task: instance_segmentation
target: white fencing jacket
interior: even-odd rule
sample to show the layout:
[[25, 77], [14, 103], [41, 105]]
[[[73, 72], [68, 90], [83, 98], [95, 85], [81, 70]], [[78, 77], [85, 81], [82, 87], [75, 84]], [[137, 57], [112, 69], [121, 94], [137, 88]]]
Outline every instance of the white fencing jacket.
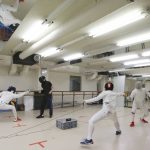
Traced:
[[17, 94], [15, 94], [9, 91], [4, 91], [0, 93], [0, 104], [5, 104], [3, 103], [7, 104], [13, 99], [14, 99], [24, 96], [24, 95], [30, 93], [27, 91], [28, 92], [24, 92]]
[[145, 89], [135, 89], [131, 92], [130, 96], [131, 100], [133, 100], [137, 102], [144, 102], [146, 98], [146, 96], [149, 96], [150, 98], [150, 93]]
[[116, 108], [116, 104], [117, 96], [123, 96], [124, 94], [125, 93], [120, 93], [114, 92], [110, 90], [105, 91], [101, 92], [98, 96], [84, 101], [87, 103], [90, 103], [98, 101], [101, 99], [103, 99], [103, 102], [104, 106], [103, 104], [104, 108], [107, 104], [108, 107], [106, 108], [110, 108], [115, 109]]

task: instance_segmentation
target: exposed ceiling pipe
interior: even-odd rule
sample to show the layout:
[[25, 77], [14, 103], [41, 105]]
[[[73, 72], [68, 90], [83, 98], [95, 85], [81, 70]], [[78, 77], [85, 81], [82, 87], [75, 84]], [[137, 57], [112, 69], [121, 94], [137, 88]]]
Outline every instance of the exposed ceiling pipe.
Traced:
[[84, 53], [85, 57], [87, 56], [88, 57], [93, 56], [98, 54], [102, 54], [103, 53], [112, 51], [117, 50], [119, 50], [121, 48], [115, 45], [117, 44], [110, 44], [106, 46], [98, 49], [93, 50], [89, 50]]
[[5, 64], [3, 65], [10, 66], [12, 63], [12, 57], [10, 56], [4, 55], [0, 55], [0, 64]]
[[127, 73], [130, 74], [128, 73], [133, 74], [147, 74], [145, 73], [149, 74], [150, 72], [150, 67], [145, 67], [147, 68], [131, 68], [124, 71], [124, 73]]
[[[84, 53], [85, 57], [83, 59], [87, 57], [89, 57], [100, 54], [107, 52], [115, 51], [113, 52], [124, 50], [122, 49], [126, 49], [123, 51], [126, 53], [138, 52], [137, 53], [141, 51], [142, 50], [144, 51], [145, 49], [145, 51], [150, 49], [149, 47], [147, 48], [146, 49], [145, 43], [141, 43], [141, 45], [142, 49], [140, 49], [134, 51], [130, 51], [130, 47], [127, 47], [123, 46], [125, 47], [120, 47], [115, 44], [111, 43], [113, 44], [110, 44], [101, 48], [93, 50], [89, 50], [85, 52]], [[118, 53], [121, 54], [123, 53]], [[114, 55], [116, 55], [115, 53]]]
[[93, 80], [97, 78], [98, 74], [98, 72], [93, 72], [95, 73], [91, 73], [91, 74], [86, 76], [86, 79], [89, 80]]
[[[53, 42], [54, 42], [60, 38], [61, 38], [66, 35], [85, 26], [98, 19], [102, 17], [108, 14], [97, 14], [96, 16], [94, 14], [98, 12], [101, 8], [101, 3], [94, 5], [96, 7], [93, 7], [87, 11], [87, 9], [85, 12], [63, 25], [59, 28], [54, 31], [50, 34], [46, 36], [46, 37], [42, 39], [38, 42], [37, 42], [27, 49], [21, 53], [19, 57], [22, 59], [23, 59], [29, 56], [34, 53], [35, 53], [43, 48], [44, 46], [49, 45]], [[129, 3], [129, 2], [122, 0], [122, 1], [116, 4], [117, 5], [112, 5], [110, 4], [112, 9], [108, 11], [110, 11], [110, 13], [120, 7], [124, 6]], [[92, 17], [89, 16], [95, 16], [95, 17], [96, 18]]]
[[82, 40], [87, 37], [88, 37], [88, 35], [84, 35], [82, 36], [77, 38], [73, 40], [68, 42], [63, 45], [62, 45], [59, 47], [64, 48], [77, 42]]
[[[113, 56], [108, 56], [97, 59], [89, 58], [95, 55], [100, 54], [107, 52], [114, 51], [122, 50], [124, 47], [121, 48], [115, 45], [116, 44], [111, 44], [107, 46], [100, 49], [91, 50], [90, 52], [90, 50], [86, 52], [85, 53], [85, 57], [82, 58], [82, 63], [91, 63], [89, 64], [93, 63], [91, 64], [100, 63], [103, 61], [108, 61], [109, 58]], [[66, 66], [70, 63], [69, 62], [65, 62], [65, 63], [54, 65], [53, 68], [56, 68], [62, 66]], [[141, 49], [137, 49], [139, 50], [128, 52], [129, 55], [131, 52], [131, 54], [134, 53], [139, 53], [140, 56], [141, 50]], [[123, 54], [124, 53], [121, 53], [117, 54], [112, 55], [114, 56], [118, 56]], [[145, 49], [142, 49], [142, 53], [143, 52], [149, 50], [149, 48]], [[127, 53], [127, 52], [123, 51], [126, 53]]]
[[4, 47], [6, 44], [7, 43], [0, 40], [0, 51], [2, 51]]
[[[89, 63], [87, 64], [91, 65], [98, 64], [96, 65], [101, 64], [106, 62], [110, 59], [108, 58], [111, 58], [112, 56], [108, 56], [106, 57], [100, 58], [100, 59], [86, 58], [81, 61], [84, 63]], [[148, 51], [150, 49], [149, 48], [145, 49], [142, 49], [142, 50], [141, 52], [141, 49], [136, 50], [136, 51], [127, 52], [129, 53], [127, 54], [135, 54], [135, 53], [139, 55], [141, 55], [141, 53], [145, 51]], [[114, 56], [112, 57], [116, 56], [120, 56], [125, 54], [127, 53], [119, 53], [121, 54], [117, 54], [113, 55]], [[123, 72], [127, 71], [127, 67], [125, 71], [123, 70]], [[134, 69], [136, 68], [130, 68], [130, 70]], [[122, 72], [122, 71], [118, 71], [121, 72]]]
[[16, 64], [12, 64], [9, 72], [9, 75], [15, 75], [17, 72], [17, 65]]
[[98, 75], [97, 80], [98, 81], [102, 80], [104, 77], [104, 75]]
[[58, 16], [66, 9], [76, 0], [65, 0], [62, 4], [57, 7], [52, 13], [51, 12], [47, 18], [46, 17], [47, 22], [53, 22], [56, 18]]

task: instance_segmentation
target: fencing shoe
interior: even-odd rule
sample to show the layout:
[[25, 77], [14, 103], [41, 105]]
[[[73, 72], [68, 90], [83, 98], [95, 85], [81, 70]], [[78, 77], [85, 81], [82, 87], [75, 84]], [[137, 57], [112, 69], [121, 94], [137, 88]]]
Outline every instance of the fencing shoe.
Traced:
[[18, 116], [17, 119], [14, 119], [14, 122], [22, 121]]
[[39, 119], [40, 118], [44, 118], [44, 116], [42, 115], [38, 115], [40, 116], [35, 117]]
[[130, 123], [130, 127], [134, 127], [135, 125], [133, 121]]
[[141, 122], [146, 123], [148, 123], [148, 120], [147, 122], [144, 118], [139, 120], [141, 120]]
[[116, 131], [116, 135], [120, 135], [121, 134], [121, 130], [117, 130], [119, 131]]
[[93, 140], [92, 139], [88, 140], [89, 139], [85, 139], [79, 143], [84, 145], [93, 144]]

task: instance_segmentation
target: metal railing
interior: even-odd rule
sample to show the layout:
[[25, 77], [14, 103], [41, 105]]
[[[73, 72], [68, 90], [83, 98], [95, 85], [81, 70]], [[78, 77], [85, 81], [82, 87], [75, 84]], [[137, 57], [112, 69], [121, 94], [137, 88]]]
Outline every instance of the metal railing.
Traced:
[[82, 91], [76, 92], [72, 91], [74, 92], [68, 91], [53, 91], [53, 102], [54, 106], [59, 105], [63, 108], [65, 106], [72, 106], [74, 107], [75, 105], [83, 103], [83, 100], [86, 99], [92, 98], [98, 95], [99, 92], [95, 91]]

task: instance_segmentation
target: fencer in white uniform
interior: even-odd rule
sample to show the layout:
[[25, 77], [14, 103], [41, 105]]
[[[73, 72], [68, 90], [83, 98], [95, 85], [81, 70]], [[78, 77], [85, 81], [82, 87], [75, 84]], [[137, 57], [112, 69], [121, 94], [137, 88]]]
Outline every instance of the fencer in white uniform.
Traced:
[[15, 94], [16, 90], [16, 88], [12, 86], [8, 88], [8, 91], [4, 91], [0, 93], [0, 110], [8, 110], [8, 109], [12, 110], [13, 114], [15, 118], [14, 121], [19, 121], [22, 119], [18, 118], [15, 106], [13, 105], [9, 105], [9, 102], [14, 99], [19, 98], [23, 96], [24, 96], [24, 95], [29, 93], [29, 91], [24, 92], [17, 94]]
[[93, 144], [92, 136], [94, 129], [94, 124], [99, 121], [109, 116], [113, 120], [116, 130], [116, 135], [122, 134], [121, 133], [120, 126], [117, 118], [116, 109], [116, 104], [117, 96], [124, 96], [124, 93], [117, 93], [112, 91], [113, 89], [113, 84], [110, 82], [109, 82], [105, 84], [105, 91], [101, 92], [98, 96], [87, 100], [83, 100], [86, 102], [84, 103], [89, 103], [99, 101], [101, 99], [103, 99], [103, 105], [102, 109], [93, 115], [89, 121], [88, 129], [88, 133], [87, 138], [80, 142], [80, 144]]
[[136, 81], [135, 88], [132, 92], [131, 91], [130, 98], [133, 101], [132, 106], [132, 112], [131, 110], [132, 116], [132, 120], [130, 124], [130, 127], [134, 127], [135, 125], [134, 121], [135, 115], [137, 108], [141, 109], [140, 110], [141, 116], [140, 115], [140, 119], [143, 123], [147, 123], [149, 122], [144, 119], [144, 118], [148, 116], [148, 109], [146, 105], [146, 96], [149, 96], [150, 98], [150, 93], [144, 88], [142, 88], [142, 83], [138, 81], [137, 83]]

